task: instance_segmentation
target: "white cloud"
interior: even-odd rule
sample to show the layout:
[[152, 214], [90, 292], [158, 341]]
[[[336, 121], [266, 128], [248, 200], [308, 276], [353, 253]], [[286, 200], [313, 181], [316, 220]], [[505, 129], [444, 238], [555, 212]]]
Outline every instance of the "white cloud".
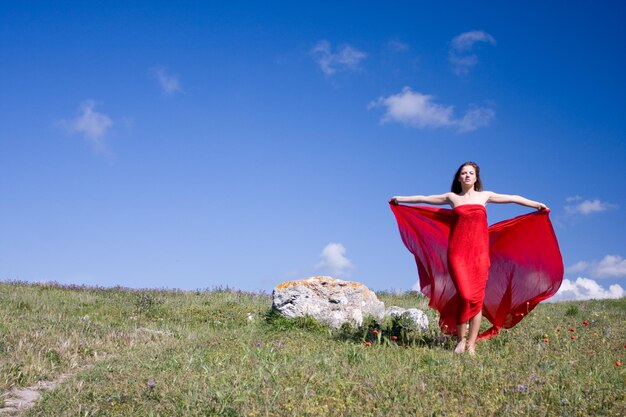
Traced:
[[600, 277], [626, 277], [626, 259], [624, 259], [620, 256], [616, 255], [606, 255], [603, 259], [594, 266], [594, 275]]
[[156, 78], [165, 94], [170, 95], [182, 91], [179, 81], [177, 76], [169, 74], [168, 73], [165, 68], [159, 67], [153, 70], [154, 77]]
[[458, 128], [460, 132], [466, 132], [475, 130], [478, 128], [488, 125], [495, 116], [495, 111], [490, 108], [472, 108], [466, 112], [464, 116], [458, 122]]
[[620, 285], [616, 284], [610, 285], [607, 291], [594, 280], [588, 278], [578, 277], [575, 282], [568, 279], [564, 279], [558, 293], [548, 301], [568, 301], [577, 300], [600, 299], [614, 299], [624, 297], [626, 296], [626, 292]]
[[349, 274], [353, 268], [352, 262], [345, 256], [346, 250], [344, 246], [340, 243], [330, 243], [325, 246], [320, 256], [322, 258], [316, 267], [327, 270], [334, 275], [349, 275]]
[[449, 127], [454, 128], [461, 132], [468, 132], [488, 124], [495, 117], [495, 112], [489, 108], [475, 107], [466, 112], [462, 118], [454, 118], [454, 107], [437, 104], [433, 101], [434, 97], [413, 90], [409, 87], [405, 87], [400, 93], [386, 97], [380, 97], [369, 104], [367, 108], [385, 107], [386, 111], [381, 121], [385, 123], [391, 121], [418, 128], [436, 128]]
[[585, 262], [587, 261], [580, 261], [572, 265], [566, 269], [566, 272], [574, 274], [584, 272], [593, 278], [597, 279], [600, 278], [607, 278], [626, 277], [626, 259], [625, 259], [618, 255], [607, 255], [599, 261]]
[[483, 31], [469, 31], [461, 34], [457, 36], [451, 41], [451, 45], [452, 49], [458, 52], [463, 52], [471, 50], [475, 43], [480, 42], [485, 42], [490, 44], [495, 45], [496, 43], [495, 39], [488, 33]]
[[327, 75], [331, 75], [340, 70], [354, 70], [358, 69], [360, 63], [366, 58], [367, 54], [349, 45], [344, 45], [335, 49], [333, 53], [330, 42], [323, 40], [317, 43], [310, 52], [322, 71]]
[[72, 119], [63, 119], [58, 123], [70, 133], [82, 135], [92, 146], [96, 152], [106, 152], [106, 145], [104, 139], [105, 134], [114, 123], [109, 116], [103, 113], [100, 113], [94, 110], [96, 104], [94, 100], [87, 100], [81, 104], [78, 116]]
[[577, 195], [575, 196], [571, 196], [566, 198], [567, 203], [568, 202], [579, 201], [583, 199], [581, 196]]
[[565, 208], [566, 213], [571, 214], [575, 214], [588, 215], [605, 211], [612, 208], [616, 208], [617, 206], [611, 203], [603, 202], [598, 199], [580, 201], [582, 197], [577, 196], [573, 197], [568, 197], [565, 201], [578, 203], [571, 205], [566, 205]]
[[478, 58], [476, 54], [472, 54], [471, 51], [476, 43], [486, 43], [492, 45], [496, 45], [496, 40], [489, 33], [482, 31], [469, 31], [454, 37], [450, 43], [449, 56], [449, 60], [453, 67], [454, 72], [458, 75], [467, 74], [471, 68], [478, 63]]
[[391, 40], [386, 43], [386, 47], [391, 51], [396, 52], [403, 52], [408, 50], [409, 49], [409, 45], [397, 39], [392, 39], [394, 40]]
[[566, 268], [566, 272], [569, 273], [574, 274], [579, 273], [586, 270], [589, 266], [590, 264], [584, 261], [580, 261]]

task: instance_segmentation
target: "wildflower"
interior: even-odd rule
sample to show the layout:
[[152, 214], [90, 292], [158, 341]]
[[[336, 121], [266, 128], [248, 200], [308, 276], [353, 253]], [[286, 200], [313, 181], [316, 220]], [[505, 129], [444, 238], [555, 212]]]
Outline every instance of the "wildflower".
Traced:
[[261, 343], [260, 341], [257, 341], [255, 345], [256, 345], [257, 348], [260, 348], [262, 344]]
[[557, 327], [556, 330], [557, 333], [559, 333], [561, 329], [559, 328], [561, 327]]
[[589, 323], [586, 319], [584, 322], [583, 320], [583, 325], [586, 326], [590, 325], [589, 324]]
[[[392, 338], [391, 339], [395, 341], [398, 339], [398, 336], [394, 335], [390, 337]], [[626, 344], [625, 347], [626, 349]]]
[[622, 364], [620, 360], [616, 360], [618, 361], [615, 361], [615, 365], [619, 367], [619, 366], [623, 365]]
[[572, 340], [576, 339], [576, 336], [575, 335], [571, 335], [570, 337]]
[[369, 342], [365, 342], [365, 346], [368, 347], [372, 346], [371, 345], [371, 342], [367, 341]]
[[378, 335], [379, 332], [378, 329], [374, 329], [373, 332], [374, 335]]
[[569, 333], [570, 332], [574, 332], [575, 331], [574, 328], [570, 328], [572, 327], [568, 328]]
[[626, 349], [626, 344], [624, 344], [624, 348]]
[[514, 388], [515, 393], [516, 392], [524, 391], [526, 390], [526, 386], [523, 384], [518, 385], [516, 388]]
[[155, 387], [156, 383], [156, 382], [152, 380], [148, 380], [150, 381], [147, 381], [147, 387], [150, 391], [151, 390]]
[[548, 339], [547, 337], [542, 340], [547, 343], [548, 341], [549, 343], [549, 337]]

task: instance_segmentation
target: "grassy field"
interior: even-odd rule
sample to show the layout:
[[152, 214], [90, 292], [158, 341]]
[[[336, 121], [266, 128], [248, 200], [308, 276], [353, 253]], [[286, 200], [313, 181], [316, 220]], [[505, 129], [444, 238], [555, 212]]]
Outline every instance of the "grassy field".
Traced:
[[72, 374], [65, 382], [49, 392], [25, 414], [32, 416], [448, 416], [462, 415], [535, 416], [626, 416], [626, 364], [619, 367], [617, 361], [626, 362], [626, 299], [614, 300], [542, 304], [516, 327], [495, 338], [478, 344], [478, 356], [452, 354], [453, 341], [446, 341], [436, 329], [436, 315], [426, 308], [426, 299], [414, 292], [402, 294], [378, 293], [386, 305], [424, 308], [432, 321], [430, 334], [416, 335], [395, 323], [382, 323], [379, 329], [371, 320], [361, 329], [330, 330], [309, 319], [287, 320], [270, 314], [271, 296], [219, 289], [193, 292], [65, 287], [54, 285], [35, 285], [0, 282], [0, 408], [10, 388], [30, 386], [40, 380], [53, 380], [63, 373]]

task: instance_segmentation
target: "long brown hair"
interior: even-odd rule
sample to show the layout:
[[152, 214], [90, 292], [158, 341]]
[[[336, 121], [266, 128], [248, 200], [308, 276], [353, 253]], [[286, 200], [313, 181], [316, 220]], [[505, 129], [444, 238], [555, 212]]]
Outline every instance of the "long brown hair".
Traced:
[[480, 177], [480, 169], [478, 165], [474, 162], [469, 161], [460, 165], [455, 174], [452, 181], [451, 190], [453, 192], [456, 194], [460, 194], [462, 191], [462, 187], [460, 182], [458, 178], [461, 172], [463, 167], [467, 166], [471, 166], [474, 168], [476, 176], [476, 181], [474, 185], [474, 190], [478, 191], [482, 191], [483, 187], [482, 188], [482, 183]]

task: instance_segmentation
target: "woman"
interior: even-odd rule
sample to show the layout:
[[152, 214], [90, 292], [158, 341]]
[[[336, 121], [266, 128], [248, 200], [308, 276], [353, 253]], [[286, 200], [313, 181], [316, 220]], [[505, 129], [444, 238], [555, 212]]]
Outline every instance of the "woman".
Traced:
[[[534, 208], [538, 210], [548, 210], [547, 205], [520, 196], [501, 194], [482, 190], [479, 166], [473, 162], [466, 162], [460, 166], [454, 176], [450, 192], [439, 195], [423, 196], [394, 196], [389, 203], [396, 206], [403, 203], [424, 203], [438, 205], [448, 204], [452, 207], [447, 248], [447, 263], [449, 274], [456, 288], [457, 295], [454, 303], [456, 311], [452, 313], [455, 317], [458, 343], [453, 352], [462, 353], [467, 350], [470, 355], [475, 355], [475, 347], [482, 318], [483, 301], [490, 267], [490, 239], [485, 207], [486, 203], [514, 203]], [[448, 307], [439, 309], [441, 314], [452, 314], [448, 302]], [[422, 264], [422, 269], [417, 259], [421, 282], [422, 270], [426, 270]], [[552, 262], [563, 264], [558, 253], [558, 261], [555, 256]], [[401, 230], [403, 224], [398, 217]], [[418, 252], [412, 250], [418, 259]], [[469, 335], [466, 330], [469, 321]]]

